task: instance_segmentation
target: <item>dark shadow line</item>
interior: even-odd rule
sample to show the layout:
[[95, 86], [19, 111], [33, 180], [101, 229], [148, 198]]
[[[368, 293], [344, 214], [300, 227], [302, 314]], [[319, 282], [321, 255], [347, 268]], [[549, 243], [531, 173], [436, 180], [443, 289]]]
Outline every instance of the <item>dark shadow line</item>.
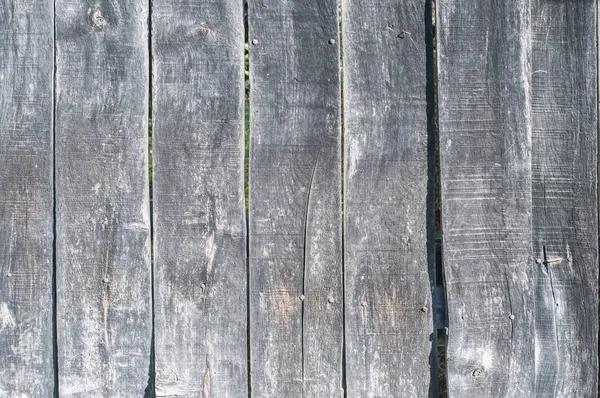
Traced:
[[53, 45], [53, 93], [52, 138], [52, 201], [53, 227], [52, 250], [52, 288], [53, 316], [52, 322], [53, 326], [53, 358], [54, 380], [54, 397], [59, 398], [59, 371], [58, 348], [58, 312], [57, 289], [57, 258], [56, 254], [57, 250], [56, 195], [56, 121], [57, 99], [57, 54], [56, 11], [56, 1], [53, 2], [53, 32], [54, 36]]
[[[425, 30], [426, 58], [426, 97], [427, 107], [426, 111], [427, 117], [427, 144], [428, 152], [427, 157], [428, 181], [427, 185], [426, 218], [427, 254], [431, 299], [429, 307], [429, 316], [433, 319], [435, 307], [436, 269], [435, 218], [436, 160], [435, 95], [435, 88], [434, 55], [433, 50], [434, 42], [432, 0], [425, 0], [424, 24]], [[431, 349], [429, 357], [430, 371], [430, 380], [428, 398], [437, 398], [439, 394], [438, 353], [438, 339], [434, 321], [430, 335]]]
[[[252, 397], [251, 372], [251, 346], [250, 315], [250, 265], [249, 261], [250, 257], [249, 204], [249, 160], [250, 156], [249, 152], [250, 134], [250, 105], [249, 96], [250, 92], [249, 81], [249, 33], [248, 10], [248, 2], [244, 0], [243, 7], [244, 41], [244, 142], [243, 177], [244, 185], [243, 189], [244, 195], [245, 227], [246, 235], [245, 247], [246, 281], [246, 339], [247, 351], [247, 396]], [[246, 64], [246, 55], [248, 55], [248, 61]]]
[[150, 274], [151, 306], [150, 310], [151, 314], [151, 337], [148, 379], [147, 386], [145, 390], [144, 398], [154, 398], [156, 394], [155, 392], [156, 378], [155, 349], [155, 318], [154, 307], [155, 303], [154, 280], [154, 235], [153, 206], [152, 202], [153, 198], [153, 163], [151, 151], [152, 145], [153, 111], [153, 60], [152, 25], [152, 9], [153, 1], [148, 0], [148, 16], [147, 20], [148, 38], [148, 112], [147, 116], [148, 122], [147, 140], [148, 162], [147, 168], [148, 176], [149, 213], [150, 243]]

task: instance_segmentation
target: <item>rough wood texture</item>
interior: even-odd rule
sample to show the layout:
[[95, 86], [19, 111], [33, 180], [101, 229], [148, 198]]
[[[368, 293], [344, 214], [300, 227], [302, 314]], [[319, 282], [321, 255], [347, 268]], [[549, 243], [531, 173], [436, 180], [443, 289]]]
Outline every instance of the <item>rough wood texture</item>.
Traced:
[[56, 32], [57, 100], [55, 134], [56, 154], [56, 241], [58, 352], [60, 395], [66, 397], [142, 397], [148, 384], [152, 330], [151, 311], [150, 236], [147, 154], [147, 105], [148, 81], [147, 2], [140, 0], [104, 1], [56, 0]]
[[532, 137], [533, 255], [541, 261], [534, 267], [535, 293], [535, 327], [536, 389], [534, 397], [597, 397], [598, 349], [597, 343], [598, 251], [596, 181], [597, 146], [596, 77], [596, 0], [567, 1], [539, 0], [532, 3]]
[[158, 397], [245, 397], [248, 393], [247, 370], [247, 304], [246, 229], [244, 211], [243, 161], [244, 157], [244, 27], [241, 1], [225, 0], [214, 1], [198, 0], [173, 1], [169, 0], [154, 0], [152, 9], [154, 73], [153, 110], [153, 157], [155, 285], [156, 391]]
[[439, 117], [444, 264], [449, 324], [447, 351], [448, 389], [450, 397], [535, 397], [534, 350], [534, 282], [531, 276], [535, 265], [532, 253], [531, 145], [530, 92], [530, 0], [487, 0], [476, 2], [465, 0], [439, 0], [437, 4]]
[[338, 24], [337, 0], [310, 1], [306, 0], [260, 0], [249, 4], [251, 110], [250, 187], [249, 191], [251, 367], [252, 395], [256, 397], [325, 397], [342, 396], [343, 299], [342, 294], [340, 114]]
[[53, 2], [45, 0], [26, 2], [18, 0], [4, 0], [0, 6], [0, 159], [2, 166], [0, 179], [0, 397], [51, 397], [54, 391], [53, 346], [52, 262], [53, 252], [52, 128], [53, 116]]
[[428, 255], [428, 239], [432, 251], [434, 243], [427, 226], [429, 169], [428, 164], [428, 119], [426, 73], [426, 29], [431, 26], [425, 19], [431, 15], [424, 1], [379, 1], [347, 0], [343, 4], [345, 161], [345, 200], [346, 358], [348, 395], [358, 397], [437, 397], [437, 383], [432, 379], [437, 373], [436, 346], [437, 336], [434, 332], [432, 304], [433, 278], [428, 269], [434, 265]]

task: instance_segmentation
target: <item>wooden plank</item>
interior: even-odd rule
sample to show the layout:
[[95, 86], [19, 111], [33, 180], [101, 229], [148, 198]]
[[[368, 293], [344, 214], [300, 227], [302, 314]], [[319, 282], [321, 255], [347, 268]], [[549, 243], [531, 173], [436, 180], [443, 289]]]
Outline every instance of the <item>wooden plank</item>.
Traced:
[[437, 397], [437, 335], [434, 330], [432, 304], [434, 281], [434, 237], [426, 219], [433, 214], [431, 199], [428, 195], [428, 181], [432, 181], [433, 171], [429, 166], [428, 148], [429, 144], [427, 96], [427, 31], [431, 26], [431, 11], [424, 0], [398, 1], [381, 0], [373, 1], [348, 0], [343, 3], [345, 168], [345, 194], [344, 198], [346, 307], [345, 317], [348, 396], [373, 397]]
[[0, 175], [0, 296], [0, 397], [40, 396], [49, 397], [54, 393], [52, 272], [53, 246], [52, 130], [53, 122], [53, 2], [46, 0], [24, 2], [17, 0], [5, 0], [0, 8], [0, 106], [0, 160], [2, 164]]
[[246, 234], [243, 178], [244, 142], [244, 27], [241, 2], [230, 0], [209, 1], [201, 0], [172, 1], [168, 0], [154, 0], [152, 9], [153, 49], [153, 114], [153, 207], [154, 211], [156, 381], [157, 396], [208, 397], [244, 397], [248, 395], [247, 368], [247, 295]]
[[150, 234], [147, 153], [147, 112], [148, 82], [147, 1], [125, 0], [117, 2], [91, 2], [75, 0], [56, 0], [56, 9], [56, 82], [57, 95], [55, 132], [56, 152], [56, 253], [58, 354], [60, 395], [67, 397], [119, 397], [142, 396], [151, 382], [149, 373], [152, 330], [151, 307]]
[[250, 100], [250, 187], [249, 191], [251, 383], [252, 395], [256, 397], [323, 397], [342, 396], [343, 290], [342, 286], [340, 116], [338, 24], [338, 0], [309, 1], [305, 0], [249, 2], [250, 76], [251, 95]]
[[449, 326], [447, 349], [448, 391], [450, 397], [516, 397], [535, 396], [534, 353], [533, 279], [532, 234], [530, 72], [530, 0], [497, 1], [439, 0], [437, 4], [439, 117], [444, 264]]
[[535, 318], [536, 397], [597, 397], [598, 351], [597, 339], [598, 325], [598, 246], [596, 185], [597, 181], [597, 165], [596, 54], [593, 50], [596, 46], [596, 1], [592, 0], [558, 2], [547, 0], [532, 1], [532, 139], [533, 253], [539, 261], [534, 270], [536, 311]]

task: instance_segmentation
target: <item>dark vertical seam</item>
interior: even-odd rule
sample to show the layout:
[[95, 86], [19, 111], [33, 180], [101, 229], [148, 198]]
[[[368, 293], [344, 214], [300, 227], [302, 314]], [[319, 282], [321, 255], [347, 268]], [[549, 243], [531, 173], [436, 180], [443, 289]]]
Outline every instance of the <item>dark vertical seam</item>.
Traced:
[[344, 83], [343, 40], [343, 21], [342, 2], [339, 0], [337, 9], [338, 11], [338, 32], [339, 42], [338, 46], [339, 56], [339, 107], [340, 111], [339, 116], [340, 128], [339, 132], [340, 136], [340, 176], [341, 228], [341, 252], [342, 294], [341, 302], [342, 304], [342, 343], [341, 384], [343, 392], [343, 397], [347, 398], [346, 359], [346, 340], [345, 285], [345, 203], [345, 170], [344, 166], [345, 158], [345, 154], [344, 99], [343, 95]]
[[154, 233], [153, 210], [153, 159], [152, 154], [153, 120], [153, 53], [152, 30], [152, 10], [153, 0], [148, 0], [148, 7], [147, 29], [148, 39], [148, 87], [147, 91], [148, 99], [148, 114], [146, 115], [148, 123], [147, 128], [147, 145], [148, 163], [147, 167], [148, 179], [149, 210], [150, 246], [150, 273], [151, 307], [150, 311], [151, 317], [151, 331], [150, 354], [148, 377], [148, 383], [145, 392], [145, 398], [150, 398], [155, 397], [156, 375], [155, 350], [155, 313], [154, 309], [155, 305], [154, 276]]
[[[245, 241], [246, 287], [246, 330], [247, 362], [247, 396], [252, 397], [251, 372], [251, 350], [250, 309], [250, 266], [249, 262], [250, 256], [250, 241], [249, 218], [249, 169], [250, 121], [250, 102], [249, 97], [250, 93], [249, 78], [249, 41], [248, 2], [244, 1], [243, 7], [244, 43], [243, 70], [244, 88], [244, 98], [243, 102], [244, 110], [244, 138], [243, 177], [244, 211], [246, 239]], [[246, 62], [246, 56], [248, 56], [248, 62]]]
[[53, 230], [52, 253], [52, 289], [53, 311], [53, 357], [54, 379], [54, 397], [59, 398], [59, 372], [58, 349], [58, 311], [57, 288], [57, 250], [56, 195], [56, 120], [57, 98], [57, 45], [56, 22], [56, 1], [53, 1], [53, 84], [52, 133], [52, 203]]
[[427, 137], [427, 183], [426, 206], [426, 240], [427, 262], [431, 303], [429, 312], [425, 306], [426, 316], [430, 317], [432, 328], [430, 332], [431, 348], [429, 355], [430, 377], [428, 392], [430, 398], [438, 397], [439, 392], [439, 371], [438, 350], [437, 331], [435, 327], [435, 310], [437, 303], [435, 292], [436, 286], [436, 269], [435, 220], [436, 178], [435, 174], [436, 164], [436, 150], [435, 117], [436, 113], [435, 102], [435, 82], [433, 44], [433, 7], [432, 0], [424, 0], [424, 19], [426, 55], [425, 53], [426, 97]]

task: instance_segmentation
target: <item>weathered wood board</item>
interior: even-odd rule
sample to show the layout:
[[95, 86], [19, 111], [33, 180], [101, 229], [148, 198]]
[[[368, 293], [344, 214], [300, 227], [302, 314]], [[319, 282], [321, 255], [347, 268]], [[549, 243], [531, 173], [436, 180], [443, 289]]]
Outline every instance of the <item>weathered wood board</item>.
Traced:
[[123, 397], [142, 396], [151, 383], [150, 370], [152, 328], [151, 303], [150, 234], [147, 153], [149, 56], [147, 36], [148, 2], [140, 0], [102, 1], [56, 0], [56, 102], [55, 141], [57, 330], [58, 334], [58, 373], [60, 395], [66, 397]]
[[449, 321], [447, 349], [448, 391], [450, 397], [516, 397], [535, 396], [534, 351], [534, 260], [532, 255], [531, 126], [530, 97], [531, 72], [530, 67], [530, 0], [495, 1], [439, 0], [437, 4], [439, 119], [444, 270]]
[[539, 260], [534, 269], [535, 309], [535, 396], [540, 397], [597, 397], [598, 351], [597, 339], [598, 325], [598, 246], [596, 185], [597, 181], [597, 156], [596, 37], [596, 0], [569, 1], [539, 0], [532, 3], [531, 107], [532, 111], [532, 193], [533, 255]]
[[248, 393], [247, 368], [247, 311], [246, 223], [244, 213], [244, 27], [241, 1], [225, 0], [217, 1], [191, 0], [174, 2], [170, 0], [154, 0], [152, 9], [153, 87], [153, 192], [154, 226], [156, 389], [157, 396], [212, 397], [245, 397]]
[[434, 330], [432, 305], [434, 253], [434, 241], [427, 223], [428, 207], [433, 203], [428, 196], [428, 183], [433, 176], [429, 166], [429, 141], [426, 72], [428, 31], [431, 27], [431, 12], [425, 1], [372, 1], [348, 0], [343, 3], [344, 94], [345, 168], [344, 202], [345, 296], [346, 370], [349, 396], [371, 397], [396, 396], [437, 397], [437, 335]]
[[338, 0], [309, 1], [305, 0], [249, 2], [250, 80], [250, 173], [249, 188], [250, 299], [251, 383], [252, 395], [256, 397], [342, 397], [343, 292], [342, 281], [340, 110], [338, 24]]
[[0, 7], [0, 159], [2, 166], [0, 179], [0, 397], [51, 397], [55, 386], [53, 352], [54, 343], [52, 285], [53, 263], [53, 185], [52, 181], [53, 115], [53, 2], [46, 0], [23, 2], [19, 0], [5, 0]]

